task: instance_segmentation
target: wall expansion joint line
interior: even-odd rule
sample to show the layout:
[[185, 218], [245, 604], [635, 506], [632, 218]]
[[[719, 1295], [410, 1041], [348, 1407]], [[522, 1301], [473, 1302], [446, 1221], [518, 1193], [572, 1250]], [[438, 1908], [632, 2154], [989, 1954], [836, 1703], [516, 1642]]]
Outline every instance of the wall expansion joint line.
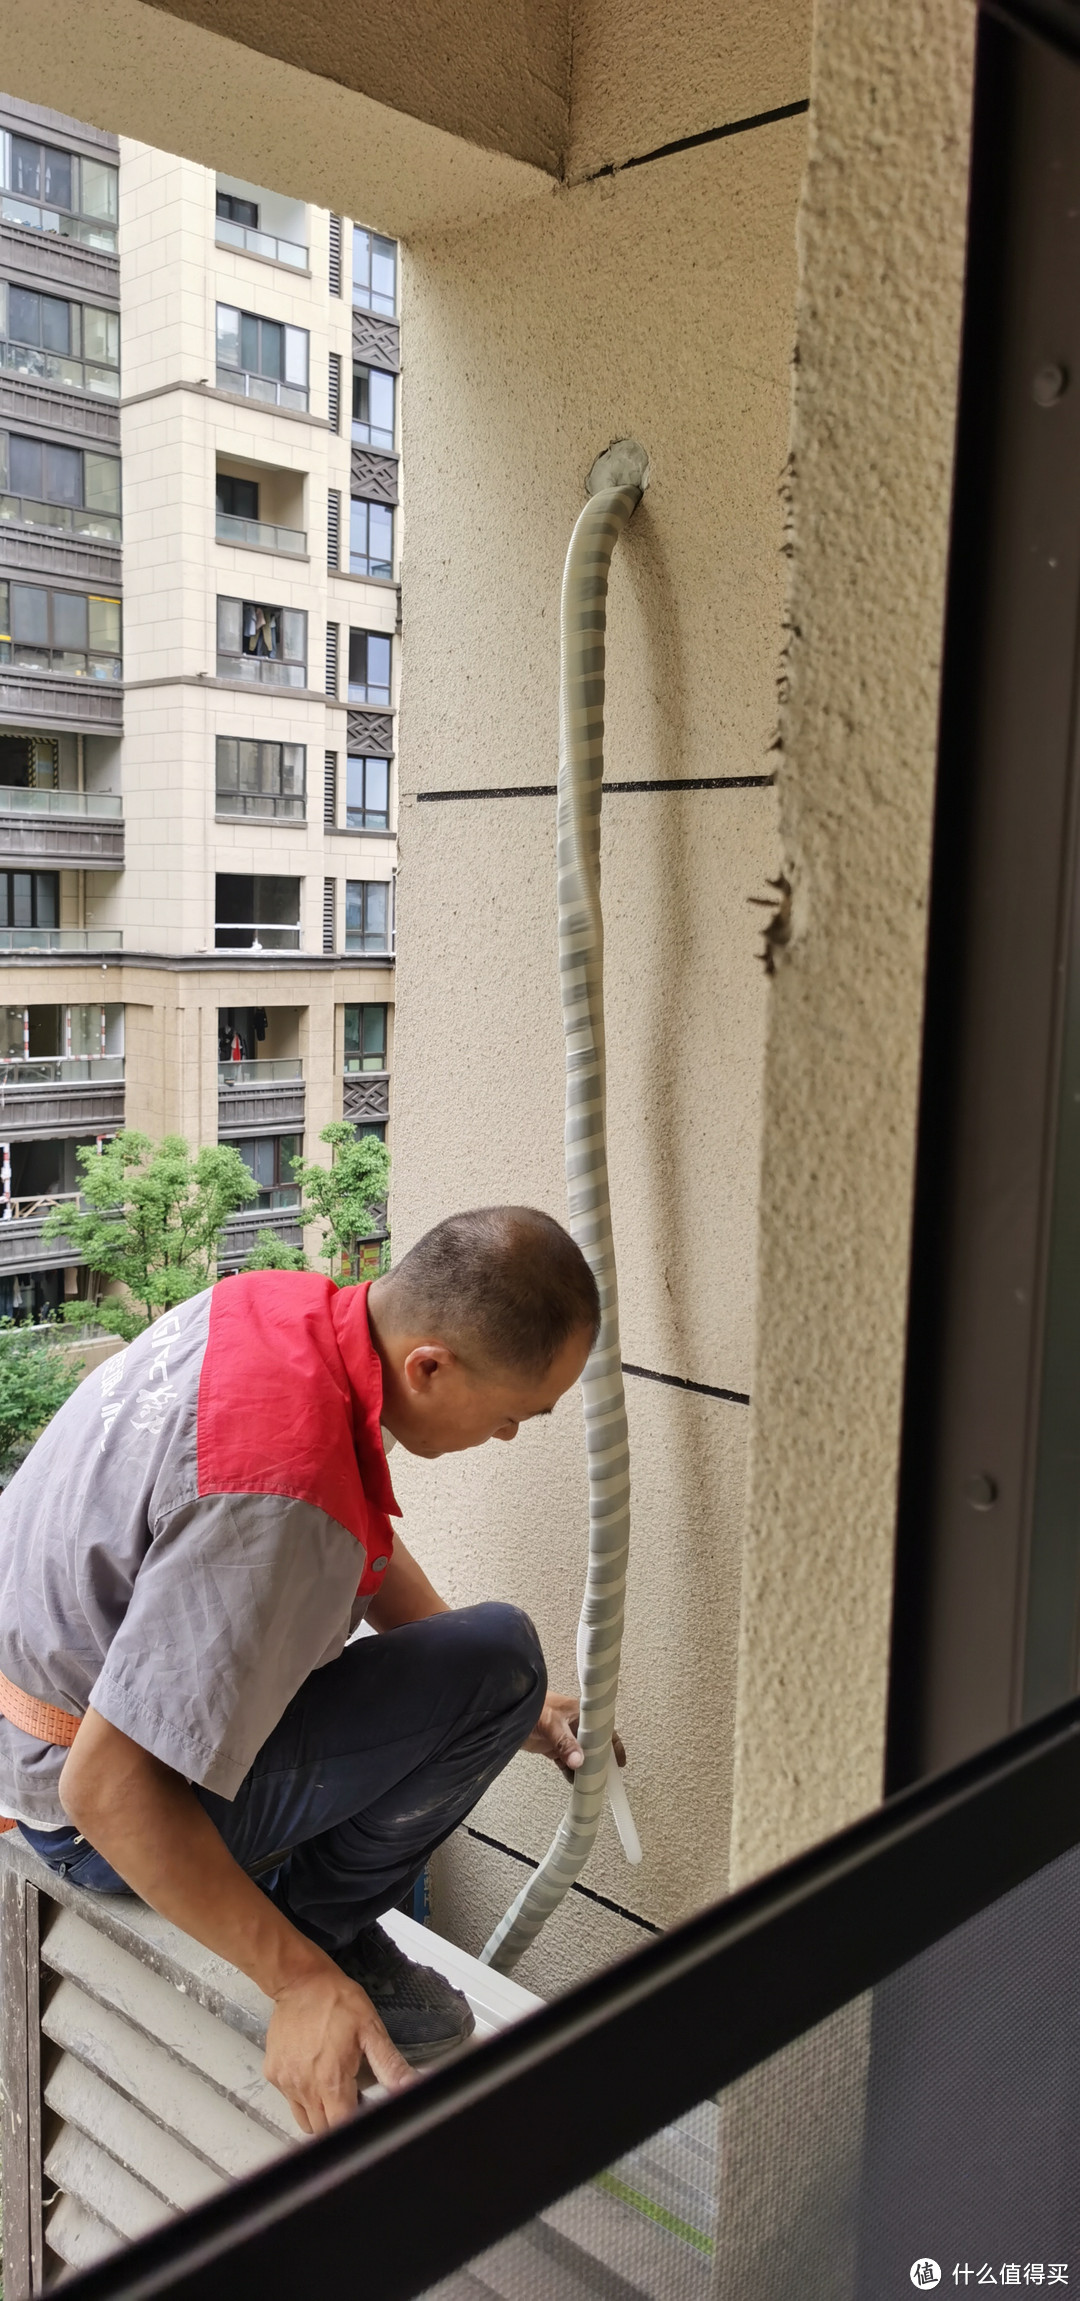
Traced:
[[751, 1402], [749, 1394], [688, 1379], [669, 1373], [648, 1369], [623, 1362], [622, 1369], [624, 1375], [645, 1379], [682, 1390], [715, 1398], [727, 1402], [748, 1406]]
[[[602, 782], [603, 794], [772, 788], [776, 776], [768, 773], [742, 776], [660, 778]], [[549, 799], [557, 794], [556, 785], [542, 785], [425, 791], [414, 794], [418, 803], [539, 798]]]
[[[663, 1931], [661, 1927], [602, 1894], [575, 1881], [570, 1886], [570, 1891], [598, 1905], [652, 1935], [659, 1937]], [[522, 1866], [534, 1871], [539, 1867], [537, 1861], [494, 1837], [470, 1825], [466, 1825], [466, 1834], [478, 1842], [498, 1851]]]
[[609, 163], [576, 180], [585, 183], [616, 175], [626, 169], [638, 167], [697, 147], [745, 133], [805, 114], [809, 111], [809, 97], [672, 141], [617, 163]]

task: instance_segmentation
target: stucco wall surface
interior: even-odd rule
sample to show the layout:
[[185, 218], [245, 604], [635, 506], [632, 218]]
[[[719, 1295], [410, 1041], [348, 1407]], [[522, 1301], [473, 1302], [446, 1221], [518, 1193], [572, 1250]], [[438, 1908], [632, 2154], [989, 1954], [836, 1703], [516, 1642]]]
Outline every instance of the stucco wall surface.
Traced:
[[749, 116], [806, 99], [809, 91], [811, 13], [803, 0], [667, 0], [660, 37], [654, 0], [578, 0], [573, 9], [573, 69], [567, 175], [571, 182], [674, 141], [720, 129]]
[[[653, 483], [616, 557], [610, 593], [608, 778], [686, 786], [608, 794], [604, 814], [611, 1160], [626, 1360], [654, 1372], [737, 1394], [728, 1399], [629, 1377], [635, 1527], [622, 1709], [646, 1862], [631, 1872], [606, 1826], [585, 1882], [654, 1923], [667, 1923], [723, 1890], [727, 1874], [736, 1621], [752, 1332], [760, 1073], [766, 995], [751, 897], [778, 862], [773, 788], [692, 789], [696, 779], [770, 775], [783, 593], [781, 483], [787, 438], [794, 281], [794, 219], [805, 143], [799, 118], [530, 203], [489, 227], [409, 244], [404, 273], [404, 453], [410, 484], [404, 554], [394, 1236], [398, 1251], [454, 1205], [523, 1197], [562, 1215], [563, 1057], [556, 968], [553, 798], [499, 797], [504, 788], [554, 783], [557, 761], [558, 601], [563, 559], [591, 460], [614, 437], [633, 431], [651, 450]], [[580, 1405], [573, 1399], [514, 1443], [428, 1465], [393, 1458], [407, 1538], [453, 1597], [511, 1596], [534, 1612], [556, 1684], [571, 1685], [587, 1526]], [[461, 1834], [438, 1866], [435, 1916], [476, 1947], [523, 1873], [509, 1858]], [[553, 1769], [521, 1757], [473, 1819], [503, 1845], [538, 1858], [561, 1812], [565, 1788]], [[575, 1906], [529, 1955], [530, 1982], [547, 1989], [643, 1937], [631, 1923]]]
[[799, 360], [793, 429], [792, 588], [780, 784], [784, 845], [794, 889], [794, 936], [772, 986], [766, 1076], [751, 1508], [742, 1609], [733, 1876], [741, 1881], [868, 1809], [880, 1795], [931, 812], [964, 248], [974, 12], [966, 1], [818, 0], [810, 156], [800, 219]]

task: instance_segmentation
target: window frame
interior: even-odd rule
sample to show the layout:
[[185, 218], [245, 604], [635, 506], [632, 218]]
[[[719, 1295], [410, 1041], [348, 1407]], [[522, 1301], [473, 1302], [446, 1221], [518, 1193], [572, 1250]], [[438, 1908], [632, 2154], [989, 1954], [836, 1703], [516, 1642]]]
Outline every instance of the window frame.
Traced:
[[[394, 453], [396, 444], [397, 378], [393, 371], [373, 363], [354, 360], [352, 370], [351, 437], [354, 442], [367, 445], [387, 453]], [[390, 425], [376, 423], [372, 420], [371, 397], [371, 384], [373, 377], [389, 386], [390, 408]], [[368, 412], [366, 417], [357, 413], [358, 387], [366, 381], [368, 388]]]
[[[94, 159], [16, 130], [0, 130], [0, 220], [14, 223], [17, 227], [51, 233], [99, 251], [115, 253], [117, 245], [119, 165], [103, 158]], [[14, 186], [15, 146], [27, 147], [39, 154], [39, 182], [42, 175], [40, 161], [47, 155], [56, 153], [68, 163], [70, 198], [65, 202], [40, 190], [31, 194]], [[85, 170], [96, 169], [113, 179], [111, 213], [106, 216], [86, 204]]]
[[[263, 685], [300, 689], [307, 687], [308, 610], [218, 593], [216, 612], [216, 651], [217, 677], [230, 683]], [[280, 639], [274, 653], [261, 653], [244, 645], [246, 616], [249, 611], [255, 616], [280, 620]], [[239, 609], [240, 646], [235, 649], [222, 643], [223, 609]], [[303, 640], [301, 653], [286, 651], [287, 636], [293, 623], [302, 623]]]
[[[388, 1074], [389, 1002], [364, 1002], [345, 1004], [343, 1011], [343, 1074], [348, 1075]], [[381, 1039], [378, 1049], [369, 1049], [365, 1045], [368, 1015], [382, 1018]], [[350, 1016], [359, 1018], [355, 1027], [356, 1047], [350, 1048]]]
[[[394, 508], [365, 497], [350, 496], [349, 548], [349, 573], [365, 575], [370, 579], [392, 580], [394, 560]], [[371, 515], [374, 513], [386, 518], [389, 528], [389, 553], [387, 557], [371, 554]], [[355, 546], [357, 528], [362, 524], [366, 548], [359, 551]], [[357, 519], [358, 512], [366, 515], [361, 523]]]
[[[0, 280], [0, 370], [103, 398], [118, 398], [120, 385], [120, 314], [110, 307], [55, 294], [41, 286], [23, 286], [20, 282]], [[38, 308], [37, 340], [12, 333], [12, 296], [32, 301]], [[87, 350], [87, 316], [103, 319], [115, 329], [115, 357]], [[44, 307], [55, 306], [66, 312], [68, 344], [66, 351], [44, 342]]]
[[[347, 879], [345, 883], [345, 913], [344, 946], [346, 954], [388, 954], [392, 951], [393, 933], [393, 880], [388, 879]], [[382, 894], [385, 905], [385, 922], [382, 941], [373, 939], [381, 930], [370, 926], [368, 915], [371, 895], [377, 890]], [[360, 924], [350, 924], [350, 909], [360, 909]], [[353, 901], [358, 890], [360, 895], [359, 906]]]
[[[217, 388], [263, 403], [308, 412], [310, 395], [310, 330], [218, 300], [215, 305], [215, 358]], [[246, 365], [244, 321], [258, 330], [257, 358], [263, 362], [263, 328], [271, 328], [281, 333], [280, 372]], [[222, 315], [235, 317], [236, 360], [223, 355]], [[302, 347], [303, 382], [289, 372], [290, 364], [298, 367]]]
[[[387, 710], [392, 709], [393, 677], [393, 639], [391, 634], [371, 630], [363, 626], [350, 626], [347, 667], [347, 700], [351, 703], [364, 703]], [[368, 675], [367, 645], [373, 639], [387, 646], [387, 679], [385, 687], [382, 682], [372, 683]], [[365, 642], [365, 676], [362, 682], [353, 678], [354, 644], [358, 639]]]
[[[118, 505], [121, 485], [121, 457], [96, 448], [53, 441], [3, 425], [0, 429], [0, 521], [11, 519], [92, 540], [120, 543], [122, 534], [121, 510], [99, 509], [86, 503], [88, 472], [99, 464], [114, 467]], [[78, 458], [78, 504], [61, 493], [50, 492], [50, 457]], [[34, 490], [22, 486], [11, 466], [17, 460], [14, 449], [38, 450], [41, 469], [39, 486]], [[34, 511], [52, 516], [34, 518]]]
[[[396, 320], [399, 267], [397, 242], [368, 228], [354, 224], [352, 251], [352, 302], [354, 307], [371, 311]], [[388, 295], [385, 289], [376, 288], [372, 282], [373, 258], [377, 248], [380, 261], [386, 261], [386, 250], [390, 251], [393, 270], [393, 291]], [[358, 266], [358, 254], [362, 260]]]
[[[346, 758], [345, 801], [345, 829], [356, 832], [369, 831], [390, 832], [392, 760], [388, 755], [347, 752]], [[368, 804], [368, 775], [371, 767], [384, 770], [386, 781], [386, 804], [384, 809], [371, 808]], [[355, 767], [360, 769], [361, 800], [358, 807], [351, 801], [350, 790], [354, 779], [351, 770]]]
[[[0, 577], [0, 667], [51, 676], [117, 681], [123, 678], [122, 633], [122, 601], [118, 596], [65, 589], [5, 576]], [[14, 637], [15, 605], [14, 593], [21, 591], [41, 592], [46, 600], [47, 638], [38, 643]], [[55, 600], [82, 600], [86, 608], [86, 645], [82, 647], [57, 641]], [[91, 637], [91, 607], [104, 606], [117, 609], [118, 641], [116, 649], [93, 644]], [[48, 655], [49, 663], [28, 663], [14, 652], [18, 646], [35, 655]], [[73, 657], [79, 655], [84, 659], [81, 671], [71, 660], [57, 664], [50, 659], [57, 656]]]
[[[261, 818], [298, 823], [306, 822], [307, 785], [306, 781], [307, 745], [285, 741], [218, 734], [215, 741], [215, 813], [220, 816]], [[261, 780], [257, 786], [247, 787], [240, 780], [242, 747], [258, 754], [254, 765]], [[283, 786], [287, 771], [299, 772], [299, 790], [286, 791]], [[237, 780], [232, 784], [222, 781], [222, 772], [234, 769]], [[299, 753], [298, 759], [288, 761], [285, 753]], [[234, 761], [225, 756], [230, 748], [236, 753]], [[276, 773], [277, 789], [272, 785]]]
[[[300, 950], [301, 946], [304, 880], [301, 876], [268, 872], [246, 873], [216, 872], [214, 892], [214, 949]], [[224, 918], [220, 916], [223, 885], [228, 883], [250, 892], [249, 908], [254, 915], [264, 906], [259, 890], [265, 887], [291, 888], [295, 890], [295, 920], [277, 920], [255, 916], [247, 918]], [[223, 936], [247, 936], [248, 941], [222, 940]], [[242, 898], [238, 893], [234, 899], [238, 904]]]

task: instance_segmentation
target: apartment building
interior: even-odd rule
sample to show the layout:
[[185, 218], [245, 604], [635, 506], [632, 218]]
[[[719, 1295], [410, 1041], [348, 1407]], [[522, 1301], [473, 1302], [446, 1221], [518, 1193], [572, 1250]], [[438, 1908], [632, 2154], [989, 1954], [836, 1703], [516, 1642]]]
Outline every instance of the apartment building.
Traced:
[[292, 1162], [334, 1117], [386, 1136], [392, 1047], [399, 517], [397, 255], [394, 243], [339, 216], [37, 107], [0, 98], [0, 1315], [37, 1313], [86, 1286], [71, 1246], [41, 1238], [46, 1212], [77, 1189], [76, 1152], [125, 1126], [236, 1145], [260, 1190], [257, 1202], [228, 1226], [220, 1267], [236, 1267], [263, 1226], [299, 1242]]

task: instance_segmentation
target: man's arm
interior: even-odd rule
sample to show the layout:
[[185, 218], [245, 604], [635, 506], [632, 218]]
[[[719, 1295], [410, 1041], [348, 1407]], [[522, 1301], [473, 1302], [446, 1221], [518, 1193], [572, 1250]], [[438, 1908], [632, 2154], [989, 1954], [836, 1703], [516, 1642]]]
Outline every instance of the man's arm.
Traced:
[[349, 2116], [356, 2108], [358, 2078], [366, 2063], [376, 2078], [393, 2089], [409, 2081], [411, 2070], [393, 2045], [366, 1994], [327, 1955], [290, 1924], [232, 1858], [218, 1832], [185, 1780], [90, 1708], [81, 1724], [60, 1776], [60, 1799], [72, 1823], [145, 1901], [211, 1951], [237, 1966], [275, 2003], [266, 2042], [266, 2077], [284, 2094], [302, 2130], [316, 2134]]

